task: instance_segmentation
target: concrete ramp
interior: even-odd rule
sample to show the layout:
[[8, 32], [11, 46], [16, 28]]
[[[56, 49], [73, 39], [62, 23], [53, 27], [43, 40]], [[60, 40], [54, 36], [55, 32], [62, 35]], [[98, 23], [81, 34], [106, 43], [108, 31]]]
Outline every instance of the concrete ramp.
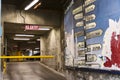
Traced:
[[3, 77], [4, 79], [2, 80], [66, 80], [65, 77], [50, 69], [41, 64], [42, 63], [36, 62], [12, 62], [7, 64], [7, 68], [6, 75], [5, 73]]

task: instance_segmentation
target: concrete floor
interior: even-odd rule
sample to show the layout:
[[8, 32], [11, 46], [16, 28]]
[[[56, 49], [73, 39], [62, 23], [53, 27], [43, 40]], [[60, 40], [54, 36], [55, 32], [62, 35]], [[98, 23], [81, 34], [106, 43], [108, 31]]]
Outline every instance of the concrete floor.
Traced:
[[13, 62], [15, 63], [11, 62], [13, 63], [8, 63], [7, 65], [7, 69], [6, 73], [3, 78], [5, 78], [2, 80], [66, 80], [65, 77], [58, 74], [50, 69], [47, 68], [40, 63], [38, 62]]

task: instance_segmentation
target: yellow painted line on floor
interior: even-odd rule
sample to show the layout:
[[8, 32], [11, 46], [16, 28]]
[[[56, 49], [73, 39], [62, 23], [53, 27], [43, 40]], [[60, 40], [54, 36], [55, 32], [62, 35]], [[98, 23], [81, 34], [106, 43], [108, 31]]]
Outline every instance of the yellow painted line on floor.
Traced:
[[4, 59], [8, 59], [9, 57], [9, 59], [14, 58], [54, 58], [54, 56], [0, 56], [0, 58]]

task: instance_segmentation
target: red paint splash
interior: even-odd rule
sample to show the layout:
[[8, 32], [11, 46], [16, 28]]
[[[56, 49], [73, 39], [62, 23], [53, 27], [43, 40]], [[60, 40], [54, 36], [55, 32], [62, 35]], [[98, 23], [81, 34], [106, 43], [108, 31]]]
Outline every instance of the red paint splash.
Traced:
[[[112, 33], [111, 42], [111, 50], [112, 54], [111, 57], [111, 61], [107, 56], [106, 58], [106, 62], [104, 64], [105, 67], [112, 67], [110, 66], [115, 65], [120, 68], [120, 35], [115, 36], [117, 35], [116, 34], [115, 32]], [[114, 38], [117, 37], [117, 39], [117, 40]]]

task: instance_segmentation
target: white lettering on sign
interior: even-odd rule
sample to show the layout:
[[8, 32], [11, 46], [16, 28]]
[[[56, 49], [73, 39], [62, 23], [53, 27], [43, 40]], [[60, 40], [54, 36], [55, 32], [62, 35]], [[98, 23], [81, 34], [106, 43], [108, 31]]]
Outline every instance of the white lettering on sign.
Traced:
[[83, 42], [78, 42], [77, 45], [78, 48], [84, 48], [85, 43]]
[[87, 39], [93, 38], [96, 37], [101, 36], [103, 32], [101, 29], [99, 29], [94, 31], [93, 31], [86, 34]]
[[75, 8], [72, 13], [73, 15], [77, 13], [82, 11], [82, 6], [78, 6], [80, 7]]
[[87, 23], [85, 27], [85, 29], [89, 29], [94, 28], [96, 27], [96, 23], [94, 22], [90, 23]]
[[97, 56], [94, 54], [87, 54], [87, 62], [95, 62], [97, 60]]
[[102, 48], [101, 44], [91, 44], [93, 45], [89, 45], [88, 44], [87, 49], [88, 52], [100, 50]]
[[84, 25], [83, 21], [78, 22], [76, 23], [76, 27], [80, 27]]
[[78, 13], [80, 14], [76, 14], [74, 17], [75, 21], [76, 20], [83, 18], [83, 13]]
[[86, 8], [85, 9], [86, 14], [87, 13], [93, 11], [95, 9], [95, 5], [91, 5], [89, 6]]
[[96, 18], [95, 14], [91, 14], [91, 15], [86, 16], [85, 20], [88, 21], [94, 20]]
[[33, 25], [26, 25], [25, 28], [25, 30], [39, 30], [39, 26]]
[[85, 65], [85, 61], [80, 61], [79, 59], [78, 64], [80, 66]]
[[81, 36], [85, 35], [84, 34], [84, 31], [80, 31], [76, 33], [75, 34], [76, 37]]
[[85, 55], [85, 50], [82, 50], [78, 51], [78, 56], [80, 56], [83, 55], [81, 56]]
[[96, 1], [97, 0], [86, 0], [85, 2], [85, 6], [86, 6]]

